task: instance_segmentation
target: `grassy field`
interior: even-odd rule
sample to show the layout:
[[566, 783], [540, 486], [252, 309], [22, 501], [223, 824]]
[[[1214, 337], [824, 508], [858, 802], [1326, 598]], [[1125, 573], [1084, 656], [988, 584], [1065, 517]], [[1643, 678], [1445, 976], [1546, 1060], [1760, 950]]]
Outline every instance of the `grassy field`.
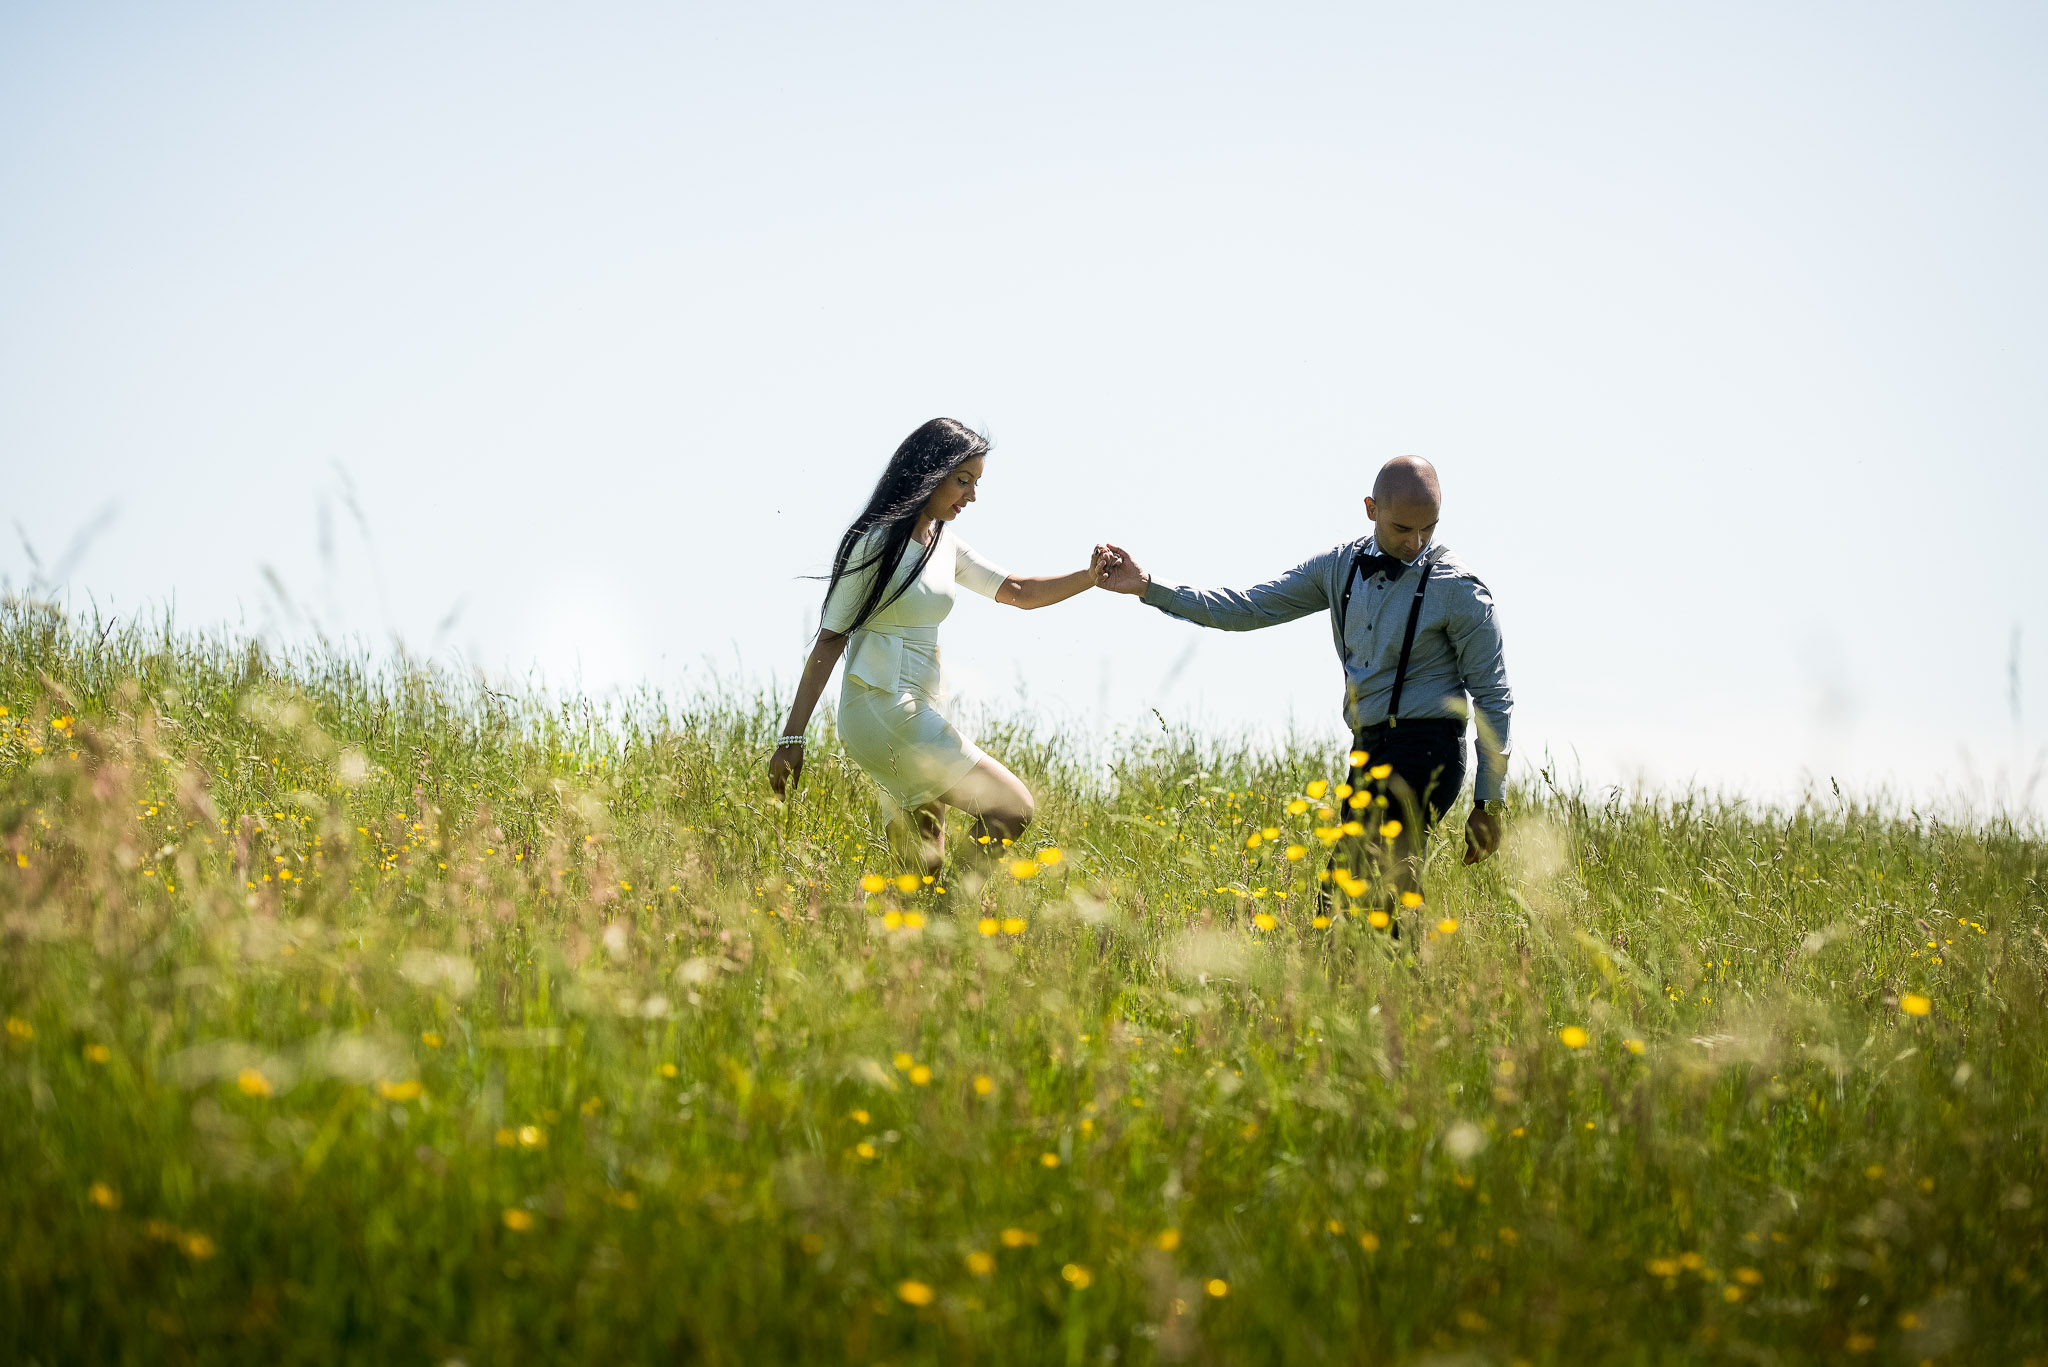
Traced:
[[613, 706], [503, 696], [466, 681], [64, 618], [19, 601], [0, 608], [0, 1357], [10, 1362], [1326, 1362], [2048, 1362], [2044, 847], [2038, 831], [1959, 826], [1821, 799], [1787, 812], [1722, 801], [1600, 803], [1544, 785], [1519, 791], [1504, 857], [1468, 870], [1440, 846], [1399, 943], [1358, 916], [1317, 927], [1312, 893], [1342, 756], [1162, 733], [1100, 762], [1065, 740], [1010, 727], [985, 738], [1040, 794], [1040, 821], [983, 886], [897, 885], [865, 781], [822, 743], [787, 810], [766, 798], [767, 701], [734, 696]]

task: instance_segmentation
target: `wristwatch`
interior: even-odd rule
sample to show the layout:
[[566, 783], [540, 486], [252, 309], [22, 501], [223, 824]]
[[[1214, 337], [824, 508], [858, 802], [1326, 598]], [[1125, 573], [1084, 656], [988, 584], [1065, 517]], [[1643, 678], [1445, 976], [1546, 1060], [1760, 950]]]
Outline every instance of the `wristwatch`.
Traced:
[[1504, 816], [1507, 812], [1507, 805], [1505, 801], [1500, 799], [1478, 801], [1475, 805], [1476, 809], [1492, 816]]

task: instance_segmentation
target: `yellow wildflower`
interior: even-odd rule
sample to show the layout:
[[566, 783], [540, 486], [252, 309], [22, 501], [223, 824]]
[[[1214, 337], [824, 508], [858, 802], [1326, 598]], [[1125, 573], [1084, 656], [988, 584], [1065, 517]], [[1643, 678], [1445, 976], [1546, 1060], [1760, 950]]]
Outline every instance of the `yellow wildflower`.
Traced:
[[1061, 1276], [1077, 1290], [1085, 1289], [1092, 1284], [1092, 1273], [1086, 1268], [1078, 1264], [1068, 1263], [1061, 1268]]
[[1175, 1228], [1168, 1228], [1163, 1230], [1156, 1236], [1155, 1244], [1161, 1251], [1172, 1252], [1178, 1248], [1180, 1243], [1180, 1232]]
[[920, 1086], [928, 1086], [932, 1079], [932, 1069], [927, 1065], [920, 1064], [910, 1068], [908, 1076], [913, 1085]]
[[1265, 912], [1259, 912], [1253, 918], [1253, 923], [1260, 931], [1270, 931], [1276, 928], [1278, 921], [1272, 914]]
[[1651, 1258], [1646, 1263], [1646, 1269], [1651, 1275], [1662, 1278], [1676, 1277], [1681, 1269], [1675, 1260], [1667, 1258]]
[[104, 1210], [112, 1211], [118, 1209], [121, 1203], [119, 1195], [107, 1183], [95, 1181], [88, 1188], [88, 1196], [92, 1204]]
[[977, 924], [977, 928], [980, 934], [985, 937], [993, 937], [999, 934], [1001, 929], [1000, 922], [994, 917], [982, 917]]
[[1026, 928], [1026, 921], [1022, 918], [1012, 917], [1003, 919], [1002, 930], [1005, 935], [1014, 936], [1021, 935]]
[[1589, 1040], [1588, 1033], [1581, 1027], [1574, 1025], [1565, 1027], [1559, 1031], [1559, 1038], [1568, 1048], [1577, 1049], [1585, 1047]]
[[1204, 1283], [1204, 1290], [1210, 1297], [1220, 1299], [1228, 1295], [1230, 1289], [1228, 1283], [1220, 1278], [1211, 1278]]
[[34, 1039], [34, 1028], [30, 1022], [22, 1018], [9, 1016], [5, 1023], [6, 1034], [15, 1039], [24, 1042]]
[[400, 1103], [415, 1100], [423, 1093], [423, 1084], [416, 1079], [403, 1081], [384, 1080], [380, 1082], [377, 1089], [380, 1096], [387, 1100]]
[[180, 1235], [178, 1242], [180, 1249], [189, 1257], [196, 1261], [202, 1261], [212, 1258], [217, 1250], [215, 1242], [208, 1236], [202, 1233], [188, 1231]]
[[1039, 851], [1036, 859], [1042, 866], [1051, 867], [1063, 862], [1065, 857], [1063, 851], [1055, 847], [1047, 847]]
[[243, 1095], [258, 1098], [271, 1096], [273, 1091], [272, 1085], [265, 1075], [255, 1068], [243, 1068], [237, 1075], [237, 1086]]
[[1327, 780], [1319, 779], [1307, 784], [1304, 792], [1309, 799], [1322, 799], [1329, 786]]
[[877, 1156], [877, 1150], [871, 1142], [864, 1140], [857, 1143], [854, 1150], [857, 1156], [864, 1160], [871, 1160]]
[[1909, 992], [1903, 994], [1899, 1000], [1899, 1006], [1906, 1014], [1914, 1016], [1924, 1016], [1930, 1013], [1932, 1004], [1930, 998], [1920, 994]]
[[973, 1276], [984, 1277], [991, 1275], [995, 1267], [995, 1260], [992, 1254], [982, 1250], [975, 1250], [968, 1253], [964, 1260], [967, 1269]]
[[1330, 924], [1330, 918], [1326, 915], [1317, 914], [1312, 920], [1312, 926], [1317, 929], [1327, 928]]
[[1372, 767], [1369, 771], [1370, 775], [1373, 779], [1383, 781], [1392, 775], [1392, 766], [1388, 763], [1383, 763]]
[[1057, 1154], [1050, 1152], [1041, 1153], [1040, 1161], [1041, 1165], [1048, 1169], [1057, 1168], [1060, 1164], [1060, 1159]]
[[916, 891], [920, 885], [920, 880], [918, 875], [911, 873], [904, 873], [897, 876], [894, 880], [896, 888], [903, 893], [908, 893]]
[[1454, 918], [1447, 917], [1437, 923], [1437, 929], [1440, 934], [1447, 936], [1454, 934], [1458, 929], [1460, 923]]
[[1285, 857], [1291, 861], [1301, 860], [1307, 853], [1306, 847], [1299, 844], [1290, 844], [1285, 851]]
[[849, 1113], [849, 1117], [858, 1124], [867, 1126], [871, 1121], [870, 1113], [865, 1109], [856, 1108]]
[[1400, 903], [1404, 908], [1412, 910], [1423, 905], [1424, 899], [1418, 892], [1410, 890], [1400, 894]]
[[662, 1078], [672, 1079], [678, 1076], [679, 1070], [673, 1062], [664, 1062], [658, 1066], [657, 1071]]
[[994, 1082], [988, 1075], [976, 1075], [973, 1080], [973, 1091], [980, 1096], [988, 1096], [994, 1091]]
[[861, 886], [864, 891], [870, 894], [881, 893], [887, 885], [887, 880], [878, 874], [867, 874], [861, 880]]
[[434, 1031], [425, 1031], [420, 1035], [421, 1042], [430, 1048], [439, 1049], [443, 1047], [445, 1041], [442, 1035]]
[[1005, 1248], [1016, 1249], [1037, 1245], [1040, 1240], [1037, 1234], [1020, 1228], [1010, 1227], [1001, 1231], [999, 1239]]
[[534, 1217], [530, 1212], [516, 1207], [504, 1209], [502, 1218], [505, 1228], [514, 1232], [529, 1232], [534, 1226]]
[[933, 1288], [927, 1284], [913, 1279], [907, 1279], [898, 1283], [896, 1290], [898, 1297], [907, 1304], [916, 1307], [923, 1307], [932, 1304], [936, 1294]]
[[1358, 768], [1364, 766], [1370, 758], [1369, 752], [1361, 749], [1352, 749], [1346, 756], [1349, 768]]
[[1376, 909], [1370, 912], [1367, 918], [1370, 925], [1377, 929], [1385, 929], [1390, 923], [1391, 917], [1384, 911]]
[[96, 1064], [105, 1064], [109, 1062], [111, 1057], [111, 1050], [107, 1045], [100, 1043], [94, 1043], [86, 1046], [84, 1056], [87, 1061]]
[[530, 1148], [536, 1148], [545, 1146], [547, 1139], [546, 1135], [539, 1127], [529, 1124], [518, 1128], [517, 1137], [520, 1146]]
[[914, 1065], [914, 1059], [912, 1055], [906, 1052], [897, 1052], [892, 1059], [893, 1066], [900, 1072], [909, 1072]]
[[1628, 1038], [1623, 1041], [1624, 1048], [1632, 1055], [1642, 1055], [1646, 1050], [1646, 1046], [1643, 1040], [1635, 1038]]
[[1376, 1252], [1380, 1247], [1380, 1241], [1377, 1235], [1369, 1230], [1360, 1234], [1358, 1240], [1361, 1249], [1369, 1253]]
[[1040, 866], [1036, 861], [1027, 859], [1017, 859], [1010, 862], [1008, 867], [1012, 877], [1017, 880], [1026, 880], [1036, 875], [1040, 870]]
[[915, 911], [904, 912], [902, 919], [902, 925], [908, 929], [921, 929], [926, 923], [926, 919], [922, 912]]
[[1382, 838], [1391, 839], [1398, 837], [1403, 828], [1400, 820], [1389, 820], [1380, 826], [1379, 833]]
[[1298, 798], [1289, 802], [1285, 809], [1288, 815], [1297, 816], [1304, 814], [1308, 808], [1308, 801]]

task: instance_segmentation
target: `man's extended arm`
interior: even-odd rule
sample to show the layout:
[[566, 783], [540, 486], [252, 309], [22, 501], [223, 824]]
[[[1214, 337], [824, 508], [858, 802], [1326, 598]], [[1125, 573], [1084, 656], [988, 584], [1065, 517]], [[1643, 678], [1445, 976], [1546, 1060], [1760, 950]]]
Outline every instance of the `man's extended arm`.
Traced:
[[1098, 583], [1104, 588], [1136, 596], [1173, 616], [1208, 627], [1238, 631], [1254, 630], [1290, 621], [1328, 608], [1326, 555], [1304, 563], [1277, 578], [1244, 590], [1218, 589], [1205, 590], [1164, 584], [1150, 578], [1122, 548], [1107, 544], [1097, 549]]

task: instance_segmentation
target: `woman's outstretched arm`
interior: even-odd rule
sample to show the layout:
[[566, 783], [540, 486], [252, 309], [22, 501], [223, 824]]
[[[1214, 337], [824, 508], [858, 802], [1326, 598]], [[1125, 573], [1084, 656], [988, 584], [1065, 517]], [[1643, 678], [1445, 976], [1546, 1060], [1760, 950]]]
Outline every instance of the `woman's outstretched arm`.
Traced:
[[1007, 575], [995, 596], [998, 603], [1029, 610], [1059, 603], [1095, 586], [1098, 572], [1105, 558], [1104, 548], [1098, 547], [1088, 568], [1063, 575], [1043, 576]]
[[[845, 649], [848, 635], [821, 630], [806, 664], [782, 732], [784, 736], [800, 737], [805, 733], [818, 700]], [[769, 780], [772, 791], [780, 798], [800, 779], [804, 756], [802, 743], [778, 743], [769, 763]]]
[[1024, 576], [1012, 575], [1006, 578], [996, 597], [998, 603], [1028, 610], [1057, 604], [1094, 586], [1092, 570], [1084, 569], [1063, 575], [1049, 576]]

